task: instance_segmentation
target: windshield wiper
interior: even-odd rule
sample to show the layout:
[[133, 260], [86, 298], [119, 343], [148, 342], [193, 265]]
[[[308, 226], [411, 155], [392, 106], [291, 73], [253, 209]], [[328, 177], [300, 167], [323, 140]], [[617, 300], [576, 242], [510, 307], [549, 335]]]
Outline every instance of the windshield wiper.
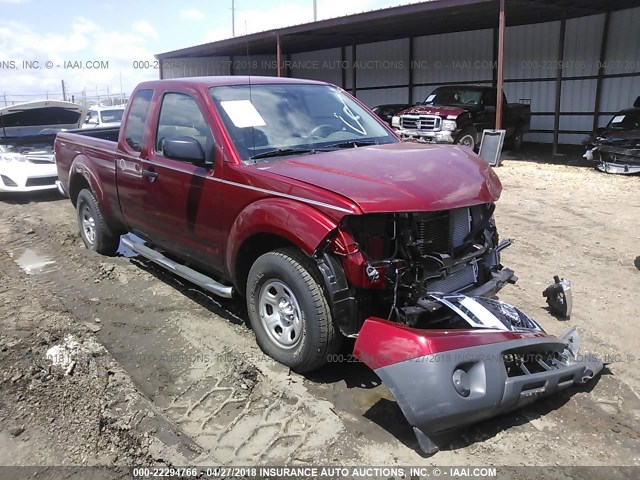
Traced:
[[350, 148], [355, 148], [363, 146], [376, 145], [379, 143], [373, 140], [351, 140], [353, 141], [348, 141], [337, 143], [322, 147], [324, 149], [329, 149]]
[[262, 159], [281, 156], [294, 155], [309, 153], [315, 153], [315, 150], [310, 149], [290, 148], [283, 148], [277, 149], [271, 151], [265, 152], [248, 157], [252, 160]]

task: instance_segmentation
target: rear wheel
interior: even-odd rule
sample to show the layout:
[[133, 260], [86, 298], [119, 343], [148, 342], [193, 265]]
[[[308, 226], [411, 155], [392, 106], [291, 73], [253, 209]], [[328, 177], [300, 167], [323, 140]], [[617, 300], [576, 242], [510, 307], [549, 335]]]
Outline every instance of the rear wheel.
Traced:
[[83, 242], [88, 249], [92, 250], [104, 255], [114, 255], [118, 249], [119, 241], [119, 237], [112, 232], [106, 223], [102, 214], [99, 209], [98, 204], [92, 192], [87, 189], [83, 189], [78, 196], [76, 204], [79, 228]]
[[455, 143], [469, 147], [471, 150], [475, 151], [476, 147], [476, 135], [474, 129], [470, 128], [466, 128], [460, 133], [456, 139]]
[[514, 132], [511, 138], [510, 145], [512, 151], [518, 151], [520, 150], [522, 146], [523, 136], [522, 130], [518, 128]]
[[323, 289], [317, 268], [311, 259], [295, 248], [283, 248], [265, 254], [258, 258], [250, 269], [247, 284], [247, 304], [249, 316], [259, 346], [268, 355], [297, 372], [306, 372], [318, 368], [327, 362], [328, 355], [337, 351], [343, 338], [334, 324], [331, 311]]

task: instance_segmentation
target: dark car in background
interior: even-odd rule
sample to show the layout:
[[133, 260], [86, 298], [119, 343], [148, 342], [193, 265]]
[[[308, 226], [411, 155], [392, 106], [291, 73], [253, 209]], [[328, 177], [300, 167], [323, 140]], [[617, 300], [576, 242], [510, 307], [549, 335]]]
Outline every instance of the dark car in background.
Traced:
[[634, 103], [634, 107], [620, 111], [609, 122], [606, 127], [597, 129], [585, 142], [587, 149], [584, 158], [595, 163], [595, 167], [599, 170], [608, 173], [631, 174], [640, 173], [640, 96]]
[[412, 106], [409, 104], [384, 104], [373, 107], [372, 110], [375, 114], [388, 124], [391, 125], [392, 118], [399, 112], [406, 109]]

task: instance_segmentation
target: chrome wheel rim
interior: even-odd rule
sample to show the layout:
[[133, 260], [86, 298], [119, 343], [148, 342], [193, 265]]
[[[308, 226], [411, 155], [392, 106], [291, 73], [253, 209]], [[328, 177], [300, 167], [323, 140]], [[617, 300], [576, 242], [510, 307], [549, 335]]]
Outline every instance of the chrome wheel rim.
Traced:
[[263, 327], [273, 342], [278, 346], [282, 348], [289, 349], [293, 348], [300, 342], [302, 329], [301, 311], [297, 299], [290, 288], [286, 284], [279, 280], [269, 280], [260, 289], [258, 302], [260, 319]]
[[459, 143], [470, 148], [474, 148], [474, 143], [475, 143], [472, 137], [468, 135], [465, 135], [465, 136], [461, 138]]
[[84, 206], [81, 212], [81, 224], [83, 233], [87, 241], [91, 244], [95, 244], [96, 231], [95, 220], [88, 206]]

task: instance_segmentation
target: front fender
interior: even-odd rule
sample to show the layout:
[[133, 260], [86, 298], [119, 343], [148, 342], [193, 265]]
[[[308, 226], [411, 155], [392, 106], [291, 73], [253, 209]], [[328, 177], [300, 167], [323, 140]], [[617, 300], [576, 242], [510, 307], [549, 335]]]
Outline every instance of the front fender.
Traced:
[[245, 208], [236, 218], [231, 228], [227, 242], [226, 266], [229, 272], [234, 272], [238, 252], [243, 242], [255, 234], [272, 234], [282, 237], [296, 246], [308, 255], [312, 254], [329, 233], [337, 227], [337, 223], [318, 210], [309, 205], [285, 198], [268, 198], [253, 203]]

